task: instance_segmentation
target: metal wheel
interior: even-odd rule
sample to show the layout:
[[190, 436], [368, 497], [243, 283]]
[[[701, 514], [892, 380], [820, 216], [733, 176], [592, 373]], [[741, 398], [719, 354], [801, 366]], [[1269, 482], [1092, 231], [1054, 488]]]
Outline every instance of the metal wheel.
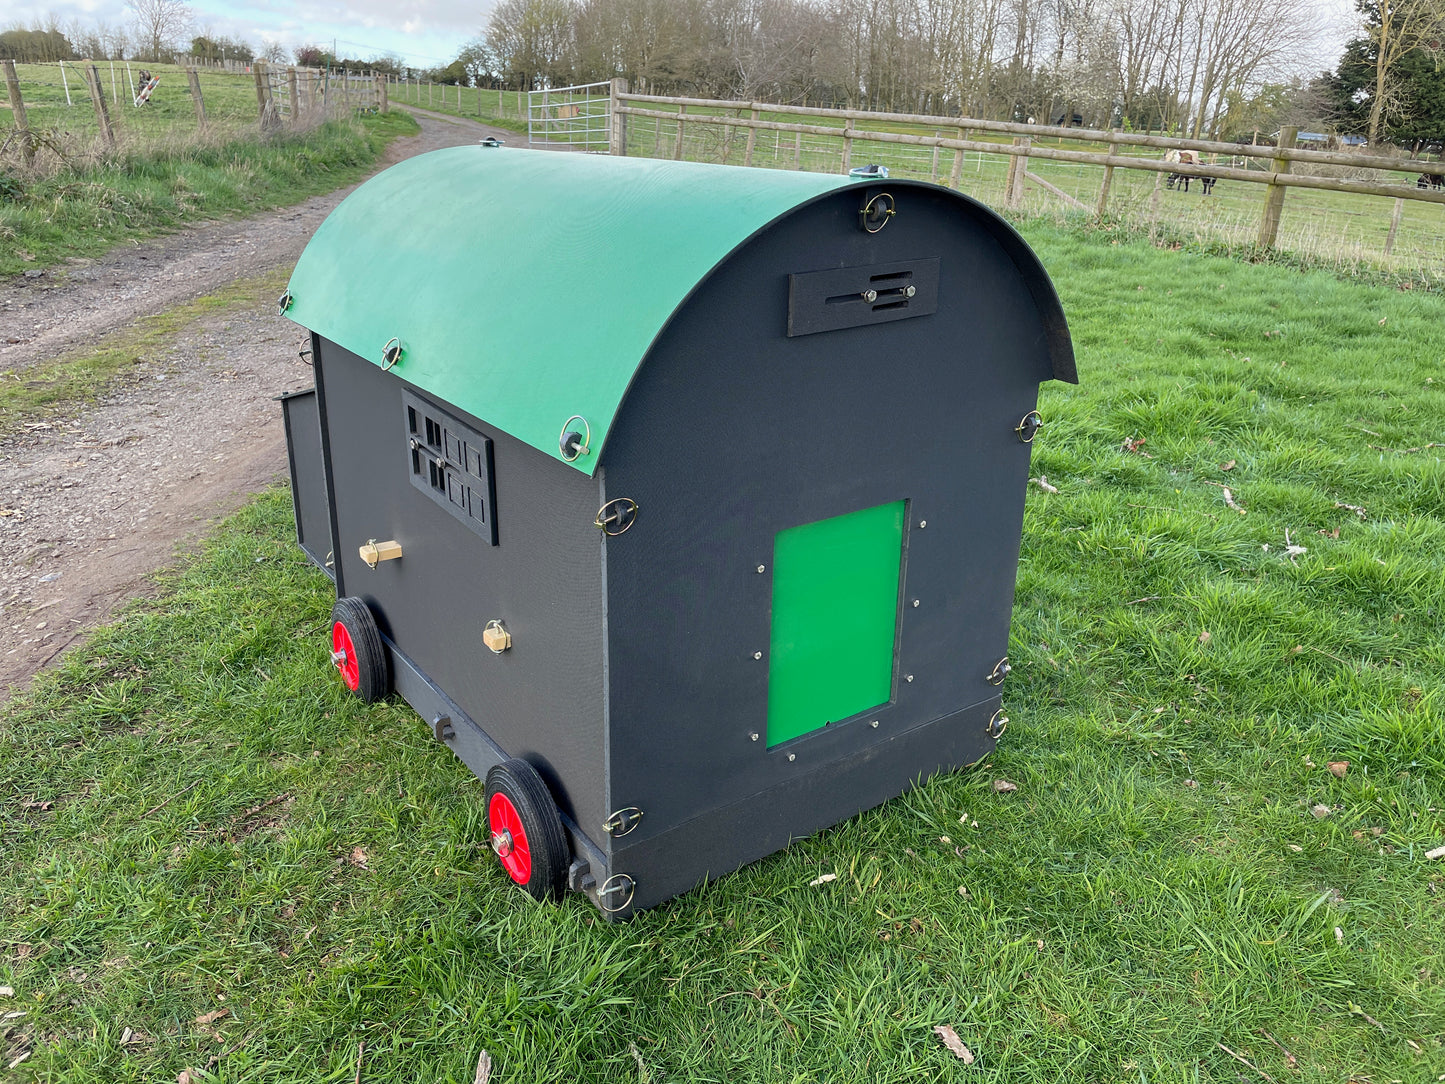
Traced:
[[360, 598], [346, 597], [337, 600], [332, 611], [332, 660], [347, 688], [365, 702], [370, 703], [383, 699], [390, 692], [390, 674], [389, 659], [370, 608]]
[[493, 767], [486, 775], [487, 820], [491, 846], [509, 877], [536, 900], [556, 900], [561, 894], [571, 851], [557, 809], [541, 777], [527, 761], [514, 758]]

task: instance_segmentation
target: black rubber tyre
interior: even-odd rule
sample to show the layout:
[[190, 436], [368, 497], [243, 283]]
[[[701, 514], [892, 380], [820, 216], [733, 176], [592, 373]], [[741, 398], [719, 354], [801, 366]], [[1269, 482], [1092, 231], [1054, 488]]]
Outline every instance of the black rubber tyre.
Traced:
[[558, 899], [562, 893], [570, 860], [570, 848], [559, 813], [546, 785], [533, 767], [525, 760], [514, 758], [492, 767], [485, 776], [488, 835], [506, 874], [533, 898], [543, 901]]
[[365, 702], [372, 703], [385, 698], [391, 691], [391, 677], [389, 659], [374, 617], [368, 605], [359, 597], [345, 597], [337, 600], [331, 613], [332, 631], [331, 639], [333, 662], [347, 688]]

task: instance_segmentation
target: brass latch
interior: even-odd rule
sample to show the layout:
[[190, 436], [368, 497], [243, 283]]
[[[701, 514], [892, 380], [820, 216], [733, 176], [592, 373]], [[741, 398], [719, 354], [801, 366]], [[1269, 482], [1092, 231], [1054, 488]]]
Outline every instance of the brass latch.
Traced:
[[510, 648], [512, 641], [511, 635], [505, 628], [500, 620], [494, 619], [489, 621], [482, 634], [483, 643], [489, 650], [496, 654], [501, 654]]
[[394, 540], [379, 542], [374, 539], [370, 539], [367, 544], [362, 545], [359, 549], [360, 558], [374, 570], [379, 562], [402, 558], [402, 545]]
[[1006, 656], [998, 662], [993, 669], [987, 676], [985, 680], [991, 685], [997, 686], [1002, 684], [1002, 683], [1012, 668]]

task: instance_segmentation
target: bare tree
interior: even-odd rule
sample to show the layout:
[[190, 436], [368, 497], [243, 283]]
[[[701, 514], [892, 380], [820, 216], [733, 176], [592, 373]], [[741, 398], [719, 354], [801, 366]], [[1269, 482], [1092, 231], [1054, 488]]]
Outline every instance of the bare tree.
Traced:
[[127, 7], [131, 10], [138, 58], [159, 61], [172, 53], [177, 42], [185, 36], [193, 21], [193, 10], [183, 0], [128, 0]]
[[1365, 28], [1376, 49], [1375, 87], [1368, 122], [1368, 137], [1371, 143], [1375, 142], [1392, 106], [1398, 108], [1398, 96], [1395, 92], [1393, 72], [1398, 61], [1407, 53], [1438, 40], [1445, 17], [1445, 3], [1440, 0], [1377, 0], [1372, 5], [1376, 19]]

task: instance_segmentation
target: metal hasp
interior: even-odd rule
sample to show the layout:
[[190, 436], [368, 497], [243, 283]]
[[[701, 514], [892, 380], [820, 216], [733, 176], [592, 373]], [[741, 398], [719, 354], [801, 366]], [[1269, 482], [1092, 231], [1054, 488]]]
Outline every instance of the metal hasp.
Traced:
[[[488, 885], [545, 900], [580, 891], [610, 920], [622, 920], [987, 755], [1006, 725], [1001, 699], [1040, 383], [1075, 379], [1073, 352], [1060, 303], [1038, 259], [1000, 216], [955, 191], [918, 182], [471, 146], [420, 155], [367, 180], [329, 216], [297, 263], [287, 316], [312, 330], [314, 391], [285, 398], [300, 535], [316, 561], [333, 552], [340, 621], [328, 644], [345, 687], [369, 703], [397, 693], [418, 711], [415, 721], [487, 783], [469, 802], [496, 850]], [[396, 542], [406, 557], [388, 560], [373, 538]], [[517, 291], [519, 272], [548, 289]]]

